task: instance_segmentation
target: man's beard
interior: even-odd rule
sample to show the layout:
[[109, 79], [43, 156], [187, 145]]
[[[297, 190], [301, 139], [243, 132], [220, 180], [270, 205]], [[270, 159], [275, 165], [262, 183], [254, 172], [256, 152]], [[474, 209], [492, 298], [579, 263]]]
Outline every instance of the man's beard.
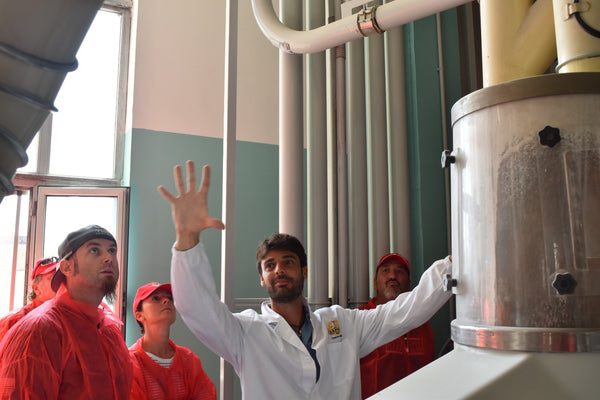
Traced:
[[[102, 283], [102, 292], [104, 297], [108, 303], [113, 304], [116, 296], [116, 290], [118, 278], [114, 276], [107, 276], [105, 280]], [[74, 262], [74, 273], [77, 274], [79, 273], [79, 268], [77, 259], [75, 257]]]
[[102, 287], [104, 295], [104, 297], [108, 303], [113, 304], [116, 296], [117, 278], [113, 276], [110, 276], [103, 282]]
[[397, 286], [389, 286], [387, 285], [388, 281], [384, 289], [383, 293], [387, 301], [389, 301], [395, 299], [399, 294], [403, 293], [403, 291], [399, 284], [399, 282]]
[[[272, 302], [281, 303], [289, 303], [295, 300], [302, 295], [304, 284], [304, 280], [302, 277], [300, 281], [292, 281], [292, 287], [286, 288], [275, 288], [272, 284], [267, 286], [267, 290]], [[272, 280], [281, 279], [281, 277]]]

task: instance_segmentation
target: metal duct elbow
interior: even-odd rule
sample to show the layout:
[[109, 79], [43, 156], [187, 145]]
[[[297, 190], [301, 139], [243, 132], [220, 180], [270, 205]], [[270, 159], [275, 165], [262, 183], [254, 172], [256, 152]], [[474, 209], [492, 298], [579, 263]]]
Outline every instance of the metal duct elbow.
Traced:
[[53, 103], [67, 73], [78, 67], [75, 56], [103, 0], [49, 0], [42, 2], [35, 0], [22, 0], [18, 1], [0, 0], [0, 83], [0, 201], [15, 190], [11, 180], [17, 168], [24, 166], [27, 162], [26, 150], [50, 112], [56, 110]]
[[281, 22], [276, 14], [271, 0], [252, 0], [254, 15], [261, 30], [271, 43], [282, 51], [293, 54], [302, 54], [319, 52], [371, 34], [372, 32], [380, 33], [384, 31], [427, 16], [470, 2], [470, 0], [396, 0], [374, 8], [364, 8], [370, 12], [364, 12], [360, 15], [347, 15], [332, 23], [307, 31], [300, 31], [289, 28]]

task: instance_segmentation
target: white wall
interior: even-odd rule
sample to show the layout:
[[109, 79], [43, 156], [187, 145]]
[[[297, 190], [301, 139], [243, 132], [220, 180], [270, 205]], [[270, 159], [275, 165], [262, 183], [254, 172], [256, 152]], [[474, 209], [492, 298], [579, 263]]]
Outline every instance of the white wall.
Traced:
[[[175, 0], [141, 0], [138, 4], [138, 14], [132, 128], [216, 137], [223, 137], [223, 97], [225, 50], [225, 1]], [[249, 0], [239, 0], [238, 82], [238, 110], [237, 129], [238, 140], [271, 144], [277, 144], [277, 125], [278, 50], [269, 43], [260, 31], [254, 18]]]

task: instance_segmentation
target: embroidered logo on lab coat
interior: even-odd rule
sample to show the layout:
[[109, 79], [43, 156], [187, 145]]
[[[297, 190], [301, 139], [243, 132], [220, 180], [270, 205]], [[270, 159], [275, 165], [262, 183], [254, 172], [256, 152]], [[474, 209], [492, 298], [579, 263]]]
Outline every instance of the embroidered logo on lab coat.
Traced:
[[337, 319], [333, 319], [335, 320], [328, 321], [328, 331], [329, 335], [333, 337], [335, 336], [339, 336], [341, 331], [340, 328], [339, 323]]

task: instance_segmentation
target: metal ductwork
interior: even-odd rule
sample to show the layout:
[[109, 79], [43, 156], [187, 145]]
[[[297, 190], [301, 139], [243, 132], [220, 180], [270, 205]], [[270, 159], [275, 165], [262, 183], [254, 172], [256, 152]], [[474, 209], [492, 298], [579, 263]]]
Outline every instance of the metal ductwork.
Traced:
[[[408, 392], [425, 399], [502, 399], [510, 397], [556, 399], [595, 399], [600, 391], [600, 375], [597, 368], [600, 362], [600, 241], [600, 216], [597, 209], [600, 197], [600, 72], [543, 75], [511, 81], [481, 89], [461, 99], [452, 109], [454, 149], [443, 156], [443, 163], [451, 168], [452, 202], [453, 274], [445, 280], [456, 295], [456, 317], [451, 326], [455, 350], [376, 395], [373, 399], [400, 398]], [[430, 385], [432, 377], [439, 377], [445, 384]]]
[[76, 54], [103, 0], [18, 0], [0, 0], [0, 201], [15, 190], [11, 181], [17, 169], [27, 164], [27, 148], [51, 111], [57, 111], [53, 104], [67, 73], [77, 68]]

